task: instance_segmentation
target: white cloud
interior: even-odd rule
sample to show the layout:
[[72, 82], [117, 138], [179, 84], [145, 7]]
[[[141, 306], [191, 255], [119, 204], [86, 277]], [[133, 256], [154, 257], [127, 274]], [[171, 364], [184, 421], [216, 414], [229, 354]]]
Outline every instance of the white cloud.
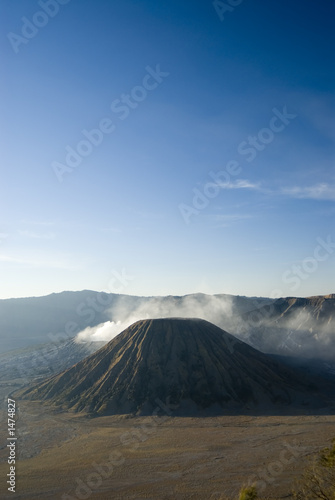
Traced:
[[223, 189], [246, 189], [257, 190], [261, 190], [260, 184], [258, 183], [253, 183], [245, 179], [239, 179], [238, 181], [225, 183], [220, 184], [220, 188]]
[[261, 192], [262, 193], [272, 195], [283, 195], [298, 199], [305, 199], [326, 200], [335, 201], [335, 186], [328, 183], [320, 183], [310, 186], [300, 187], [302, 186], [285, 187], [277, 189], [270, 189], [262, 187], [261, 183], [254, 183], [245, 179], [241, 179], [234, 182], [225, 183], [220, 185], [221, 189], [247, 189]]
[[296, 198], [301, 199], [305, 199], [326, 200], [335, 201], [335, 186], [332, 186], [326, 183], [320, 183], [313, 186], [301, 187], [297, 187], [297, 186], [289, 188], [283, 188], [280, 193], [286, 195]]
[[45, 268], [62, 269], [69, 270], [80, 269], [80, 265], [73, 265], [61, 259], [50, 260], [46, 260], [42, 259], [21, 257], [20, 256], [16, 257], [4, 254], [0, 254], [0, 262], [19, 265], [28, 268]]
[[20, 263], [22, 263], [24, 262], [20, 259], [19, 259], [12, 257], [1, 254], [0, 255], [0, 262]]
[[24, 224], [26, 225], [41, 226], [52, 226], [56, 224], [52, 221], [45, 221], [27, 220], [25, 219], [21, 221], [23, 225]]
[[48, 231], [50, 232], [42, 233], [37, 233], [32, 231], [26, 230], [20, 230], [19, 232], [20, 236], [21, 236], [32, 239], [46, 239], [48, 240], [55, 239], [55, 233]]

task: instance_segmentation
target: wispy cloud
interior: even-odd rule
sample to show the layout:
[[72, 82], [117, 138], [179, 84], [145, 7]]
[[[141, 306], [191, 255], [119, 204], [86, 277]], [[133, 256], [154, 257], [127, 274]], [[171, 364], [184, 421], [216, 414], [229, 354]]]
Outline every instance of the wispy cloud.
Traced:
[[211, 219], [209, 220], [214, 223], [214, 227], [220, 228], [221, 227], [229, 227], [236, 223], [240, 222], [240, 221], [252, 218], [253, 216], [249, 214], [210, 214], [205, 216], [207, 219]]
[[245, 189], [256, 190], [260, 190], [262, 189], [259, 183], [253, 183], [245, 179], [240, 179], [233, 182], [224, 183], [220, 184], [220, 189]]
[[302, 187], [297, 186], [288, 188], [283, 188], [280, 193], [291, 197], [301, 199], [305, 199], [326, 200], [335, 201], [335, 186], [330, 185], [326, 183], [320, 183], [312, 186]]
[[159, 220], [164, 218], [164, 214], [162, 213], [157, 212], [145, 211], [141, 210], [143, 211], [136, 211], [136, 213], [141, 219], [148, 220]]
[[81, 266], [77, 264], [75, 265], [69, 263], [64, 260], [59, 259], [49, 260], [38, 259], [22, 257], [16, 257], [4, 254], [0, 254], [0, 262], [4, 263], [17, 265], [28, 268], [47, 268], [56, 269], [71, 270], [80, 269]]
[[13, 263], [22, 264], [24, 261], [21, 259], [16, 258], [9, 256], [1, 254], [0, 255], [0, 262], [4, 262]]
[[25, 230], [20, 230], [19, 233], [20, 236], [32, 239], [45, 239], [50, 240], [55, 239], [55, 233], [48, 231], [50, 232], [42, 233], [38, 233], [33, 231]]
[[102, 232], [111, 233], [120, 233], [122, 232], [120, 228], [118, 227], [99, 227], [98, 230]]
[[220, 185], [221, 189], [247, 189], [256, 191], [273, 196], [279, 195], [299, 199], [305, 199], [326, 200], [335, 201], [335, 186], [328, 183], [320, 183], [309, 186], [302, 186], [282, 187], [278, 189], [265, 188], [259, 183], [255, 183], [245, 179], [241, 179], [234, 182], [225, 183]]
[[25, 219], [21, 221], [22, 224], [30, 226], [54, 226], [55, 224], [55, 222], [51, 221], [46, 221], [28, 220]]

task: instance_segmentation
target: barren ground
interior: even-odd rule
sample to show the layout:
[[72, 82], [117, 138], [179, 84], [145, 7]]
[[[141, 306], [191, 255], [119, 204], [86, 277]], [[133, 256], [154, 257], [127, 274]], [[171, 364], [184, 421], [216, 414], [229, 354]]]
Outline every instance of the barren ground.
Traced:
[[[301, 474], [308, 456], [329, 444], [335, 433], [335, 415], [275, 416], [226, 416], [202, 418], [163, 416], [159, 418], [147, 417], [130, 418], [121, 416], [105, 417], [90, 419], [77, 414], [57, 412], [37, 402], [18, 401], [19, 411], [17, 418], [18, 455], [16, 495], [7, 491], [6, 480], [8, 451], [6, 447], [7, 427], [4, 414], [1, 422], [4, 432], [0, 452], [1, 498], [22, 499], [63, 499], [84, 499], [89, 498], [96, 499], [137, 500], [141, 499], [162, 500], [167, 499], [186, 500], [190, 499], [218, 500], [225, 497], [235, 498], [241, 485], [250, 480], [257, 481], [263, 496], [274, 499], [288, 498], [295, 479]], [[106, 465], [111, 459], [113, 463], [112, 469]], [[6, 392], [6, 388], [1, 386], [1, 392]]]

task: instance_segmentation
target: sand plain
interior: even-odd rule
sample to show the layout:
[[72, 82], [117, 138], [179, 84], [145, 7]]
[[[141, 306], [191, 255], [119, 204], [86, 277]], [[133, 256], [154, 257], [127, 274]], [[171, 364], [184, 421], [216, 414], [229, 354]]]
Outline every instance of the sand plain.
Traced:
[[[38, 402], [18, 401], [17, 430], [17, 481], [15, 494], [7, 491], [6, 476], [9, 467], [7, 463], [8, 450], [4, 440], [0, 450], [1, 498], [22, 499], [98, 499], [135, 500], [144, 499], [209, 500], [234, 499], [242, 485], [248, 482], [256, 482], [262, 497], [272, 499], [290, 498], [290, 493], [295, 479], [301, 475], [307, 460], [314, 453], [330, 444], [331, 438], [335, 436], [335, 415], [326, 411], [313, 415], [223, 415], [214, 417], [174, 417], [173, 414], [147, 417], [111, 416], [88, 418], [82, 414], [60, 411]], [[1, 424], [6, 438], [6, 415], [2, 414]]]

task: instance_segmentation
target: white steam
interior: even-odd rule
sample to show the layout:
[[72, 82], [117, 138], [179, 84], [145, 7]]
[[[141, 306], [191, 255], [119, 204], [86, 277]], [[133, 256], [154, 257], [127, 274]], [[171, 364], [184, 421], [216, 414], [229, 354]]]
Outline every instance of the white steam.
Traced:
[[[88, 327], [77, 335], [76, 340], [80, 342], [108, 342], [136, 321], [146, 319], [177, 317], [188, 318], [202, 318], [216, 325], [263, 352], [293, 356], [316, 357], [331, 359], [335, 359], [335, 326], [332, 314], [328, 311], [323, 315], [311, 305], [294, 308], [283, 315], [280, 310], [275, 308], [275, 302], [262, 299], [254, 299], [224, 295], [213, 296], [201, 294], [196, 294], [182, 297], [142, 297], [120, 296], [114, 302], [108, 313], [111, 320], [93, 327]], [[254, 312], [249, 316], [250, 311]]]
[[116, 306], [112, 307], [109, 312], [112, 320], [98, 325], [94, 327], [88, 327], [76, 336], [76, 341], [81, 342], [94, 342], [98, 341], [108, 342], [137, 320], [174, 317], [193, 318], [195, 317], [207, 320], [224, 328], [223, 323], [228, 324], [232, 322], [228, 319], [233, 317], [232, 306], [232, 299], [228, 296], [220, 297], [201, 295], [195, 295], [178, 298], [173, 297], [149, 298], [145, 300], [135, 301], [140, 303], [135, 304], [131, 304], [131, 297], [121, 297]]
[[75, 339], [78, 343], [87, 342], [106, 342], [112, 339], [117, 335], [123, 331], [128, 325], [119, 321], [116, 322], [112, 321], [108, 321], [98, 325], [94, 327], [88, 327], [79, 333], [78, 334]]

